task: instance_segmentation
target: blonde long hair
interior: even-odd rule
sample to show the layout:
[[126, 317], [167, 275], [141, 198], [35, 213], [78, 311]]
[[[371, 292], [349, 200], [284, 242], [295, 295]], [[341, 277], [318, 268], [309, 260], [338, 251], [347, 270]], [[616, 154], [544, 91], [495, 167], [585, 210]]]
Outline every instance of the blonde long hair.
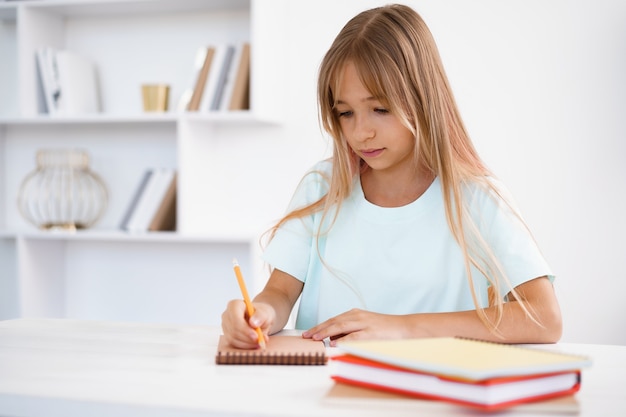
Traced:
[[[416, 138], [416, 158], [440, 179], [444, 200], [447, 222], [464, 255], [465, 267], [477, 312], [485, 325], [495, 333], [501, 320], [504, 300], [498, 295], [505, 286], [519, 300], [494, 254], [480, 234], [477, 226], [470, 216], [463, 194], [464, 184], [474, 183], [489, 191], [490, 195], [503, 197], [488, 178], [491, 174], [472, 144], [457, 107], [433, 37], [420, 15], [408, 6], [395, 4], [364, 11], [353, 18], [342, 28], [320, 65], [318, 84], [319, 116], [322, 126], [333, 138], [333, 161], [328, 193], [319, 200], [289, 213], [278, 222], [271, 231], [270, 239], [279, 227], [289, 220], [322, 211], [324, 217], [337, 210], [345, 198], [350, 195], [354, 178], [364, 168], [364, 164], [351, 150], [343, 136], [335, 109], [338, 87], [343, 69], [349, 61], [354, 64], [366, 89], [400, 119]], [[493, 321], [486, 315], [473, 284], [472, 265], [490, 282], [489, 304], [497, 306], [497, 313]]]

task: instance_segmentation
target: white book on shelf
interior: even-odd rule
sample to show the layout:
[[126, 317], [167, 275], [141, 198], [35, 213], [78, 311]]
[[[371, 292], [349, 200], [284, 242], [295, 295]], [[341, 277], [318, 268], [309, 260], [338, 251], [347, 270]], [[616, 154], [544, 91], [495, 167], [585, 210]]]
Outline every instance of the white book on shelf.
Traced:
[[128, 231], [137, 231], [141, 232], [148, 231], [151, 224], [171, 184], [175, 177], [175, 170], [170, 168], [156, 168], [153, 172], [139, 203], [128, 227]]
[[228, 79], [230, 75], [232, 63], [237, 49], [232, 45], [228, 45], [226, 48], [225, 55], [220, 70], [215, 91], [211, 100], [210, 111], [216, 111], [220, 110], [225, 99], [225, 95]]
[[183, 112], [187, 111], [192, 99], [196, 86], [201, 75], [202, 69], [209, 49], [210, 48], [206, 46], [202, 46], [197, 49], [194, 59], [192, 74], [189, 85], [182, 93], [178, 103], [177, 109], [179, 112]]
[[138, 204], [141, 200], [147, 186], [153, 173], [153, 170], [146, 170], [143, 175], [133, 195], [130, 203], [120, 224], [120, 228], [124, 230], [129, 230], [129, 227], [132, 223], [132, 219], [136, 212]]
[[241, 46], [241, 52], [236, 63], [235, 77], [229, 90], [227, 110], [233, 111], [249, 109], [249, 92], [250, 74], [251, 48], [249, 42], [244, 42]]
[[215, 48], [211, 46], [206, 48], [205, 58], [196, 81], [192, 95], [189, 103], [187, 107], [187, 111], [199, 111], [201, 103], [205, 92], [205, 88], [211, 66], [214, 58]]
[[94, 64], [91, 60], [80, 54], [67, 50], [58, 50], [55, 55], [59, 78], [60, 92], [60, 96], [58, 104], [58, 113], [68, 115], [85, 114], [98, 113], [100, 111], [98, 83], [97, 78], [96, 68]]
[[148, 202], [146, 206], [146, 210], [145, 215], [140, 218], [141, 222], [138, 226], [141, 231], [148, 231], [152, 222], [169, 190], [172, 183], [175, 179], [175, 170], [170, 168], [159, 168], [156, 185], [149, 196]]
[[36, 50], [36, 57], [38, 72], [43, 94], [42, 100], [43, 99], [47, 113], [54, 114], [57, 112], [60, 95], [60, 91], [59, 76], [55, 58], [56, 51], [50, 47], [42, 47]]
[[141, 213], [145, 212], [148, 201], [148, 196], [152, 191], [155, 186], [157, 171], [156, 169], [148, 169], [146, 172], [138, 189], [138, 194], [133, 197], [133, 202], [130, 204], [133, 206], [132, 211], [126, 220], [124, 229], [128, 231], [137, 231], [140, 221]]
[[150, 169], [149, 177], [139, 197], [139, 199], [127, 224], [126, 230], [131, 231], [141, 231], [141, 224], [145, 224], [148, 220], [145, 219], [148, 211], [148, 205], [153, 195], [156, 191], [157, 184], [159, 180], [159, 169]]
[[223, 87], [222, 97], [219, 103], [219, 111], [227, 111], [229, 110], [232, 94], [236, 84], [237, 76], [241, 61], [244, 56], [244, 47], [245, 43], [239, 43], [234, 46], [234, 50], [231, 61], [228, 67], [226, 78]]
[[205, 90], [201, 100], [200, 109], [201, 112], [206, 112], [210, 111], [215, 96], [217, 91], [222, 71], [227, 55], [228, 48], [229, 46], [225, 44], [215, 45], [215, 50], [208, 76], [205, 86]]
[[177, 203], [177, 173], [174, 171], [164, 196], [159, 203], [148, 227], [148, 231], [176, 231]]

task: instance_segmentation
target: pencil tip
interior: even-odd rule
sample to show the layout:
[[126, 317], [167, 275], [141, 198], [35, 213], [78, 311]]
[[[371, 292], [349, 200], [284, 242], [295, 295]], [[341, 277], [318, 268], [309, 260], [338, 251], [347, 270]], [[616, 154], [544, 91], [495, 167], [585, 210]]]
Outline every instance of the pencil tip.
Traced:
[[238, 262], [236, 258], [233, 258], [232, 262], [233, 264], [233, 266], [237, 266], [238, 264]]

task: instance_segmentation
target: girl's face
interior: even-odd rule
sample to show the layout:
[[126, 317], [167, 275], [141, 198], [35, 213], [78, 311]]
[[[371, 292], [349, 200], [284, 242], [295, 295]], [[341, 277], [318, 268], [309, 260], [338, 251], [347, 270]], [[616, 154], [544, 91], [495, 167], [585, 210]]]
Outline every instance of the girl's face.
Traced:
[[414, 167], [416, 141], [411, 131], [404, 126], [397, 117], [382, 105], [380, 101], [369, 92], [360, 80], [354, 64], [350, 62], [344, 67], [339, 89], [335, 108], [343, 135], [354, 152], [367, 163], [370, 168], [376, 171], [392, 171], [410, 164]]

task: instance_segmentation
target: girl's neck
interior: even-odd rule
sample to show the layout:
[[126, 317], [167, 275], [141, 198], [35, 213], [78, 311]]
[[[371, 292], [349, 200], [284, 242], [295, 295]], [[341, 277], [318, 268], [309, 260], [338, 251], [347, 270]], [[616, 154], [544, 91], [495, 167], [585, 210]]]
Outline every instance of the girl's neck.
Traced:
[[436, 176], [430, 170], [422, 166], [399, 171], [397, 170], [392, 172], [378, 171], [367, 168], [361, 175], [361, 186], [366, 199], [371, 203], [381, 207], [400, 207], [411, 203], [418, 199], [429, 187]]

